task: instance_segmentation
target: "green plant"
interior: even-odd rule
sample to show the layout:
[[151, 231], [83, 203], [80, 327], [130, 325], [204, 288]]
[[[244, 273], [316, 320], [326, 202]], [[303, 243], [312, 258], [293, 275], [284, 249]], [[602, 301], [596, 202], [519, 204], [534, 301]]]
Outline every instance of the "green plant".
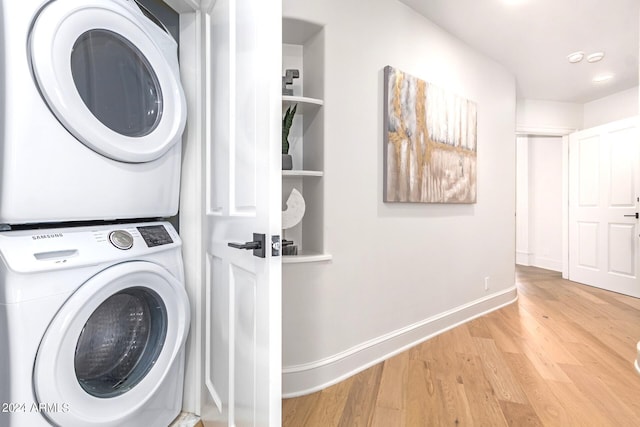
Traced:
[[288, 107], [284, 115], [282, 122], [282, 154], [288, 154], [289, 149], [289, 145], [288, 138], [289, 134], [297, 108], [297, 104], [295, 104], [292, 110], [291, 106]]

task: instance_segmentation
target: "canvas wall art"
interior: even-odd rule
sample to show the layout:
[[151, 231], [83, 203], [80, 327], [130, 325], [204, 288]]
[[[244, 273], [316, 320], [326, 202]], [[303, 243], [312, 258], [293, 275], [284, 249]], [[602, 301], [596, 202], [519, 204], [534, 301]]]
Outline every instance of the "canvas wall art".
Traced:
[[476, 203], [477, 147], [477, 108], [476, 103], [387, 65], [384, 71], [384, 139], [385, 161], [384, 202], [453, 203]]

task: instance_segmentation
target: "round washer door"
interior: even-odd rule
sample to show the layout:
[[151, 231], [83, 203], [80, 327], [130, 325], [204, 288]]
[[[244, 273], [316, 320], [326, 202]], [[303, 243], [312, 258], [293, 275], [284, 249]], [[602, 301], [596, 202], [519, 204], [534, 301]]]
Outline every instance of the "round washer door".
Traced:
[[73, 0], [54, 0], [43, 8], [34, 22], [30, 35], [30, 53], [33, 72], [41, 94], [60, 123], [77, 139], [96, 152], [115, 160], [132, 163], [148, 162], [159, 158], [180, 140], [186, 121], [186, 102], [180, 81], [174, 41], [145, 17], [112, 0], [91, 0], [84, 2]]
[[49, 412], [45, 414], [54, 424], [72, 427], [121, 425], [129, 419], [153, 396], [175, 364], [186, 339], [189, 323], [189, 306], [184, 286], [165, 269], [154, 263], [143, 261], [132, 261], [112, 266], [95, 275], [86, 282], [67, 300], [49, 326], [41, 342], [35, 362], [33, 382], [37, 401], [44, 404], [55, 402], [67, 404], [68, 411]]

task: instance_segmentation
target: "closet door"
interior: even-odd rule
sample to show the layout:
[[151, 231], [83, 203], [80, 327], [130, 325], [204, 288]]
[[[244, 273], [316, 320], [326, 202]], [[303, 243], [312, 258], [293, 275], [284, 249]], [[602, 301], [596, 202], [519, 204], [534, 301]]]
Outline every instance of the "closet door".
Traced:
[[638, 278], [638, 257], [640, 246], [638, 227], [640, 207], [640, 164], [637, 119], [633, 118], [570, 134], [569, 227], [569, 279], [574, 281], [633, 296], [640, 297], [640, 284]]
[[202, 218], [205, 255], [205, 292], [203, 329], [204, 379], [201, 414], [206, 425], [243, 426], [279, 426], [281, 415], [281, 261], [278, 236], [281, 229], [281, 7], [279, 0], [217, 0], [203, 15], [205, 66], [205, 138], [204, 192], [206, 200]]

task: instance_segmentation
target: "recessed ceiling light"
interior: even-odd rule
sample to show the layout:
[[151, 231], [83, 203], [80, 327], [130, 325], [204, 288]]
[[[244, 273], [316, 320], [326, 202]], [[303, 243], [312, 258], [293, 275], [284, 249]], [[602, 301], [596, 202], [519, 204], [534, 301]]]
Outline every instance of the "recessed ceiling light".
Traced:
[[584, 52], [580, 51], [576, 51], [578, 52], [574, 52], [568, 55], [567, 58], [570, 63], [577, 63], [581, 61], [584, 57]]
[[604, 52], [596, 52], [587, 56], [587, 61], [590, 63], [594, 63], [600, 61], [604, 58], [605, 54]]
[[602, 83], [610, 80], [613, 79], [614, 75], [610, 73], [606, 74], [598, 75], [591, 80], [595, 83]]

